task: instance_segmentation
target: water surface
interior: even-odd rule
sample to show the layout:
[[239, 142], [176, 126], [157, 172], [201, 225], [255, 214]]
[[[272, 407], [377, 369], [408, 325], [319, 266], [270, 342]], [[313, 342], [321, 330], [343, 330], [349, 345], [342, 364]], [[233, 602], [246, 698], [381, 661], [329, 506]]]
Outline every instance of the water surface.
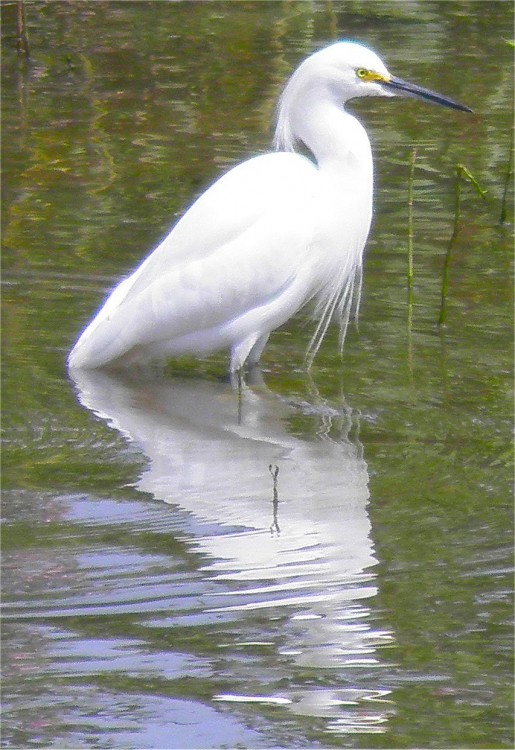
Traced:
[[[3, 429], [3, 746], [8, 747], [220, 748], [225, 747], [512, 747], [512, 283], [511, 208], [505, 225], [499, 226], [512, 123], [511, 4], [502, 2], [208, 3], [34, 3], [26, 3], [32, 59], [16, 57], [14, 4], [3, 5]], [[364, 101], [353, 107], [369, 130], [376, 159], [376, 214], [367, 252], [359, 328], [349, 328], [343, 362], [337, 352], [337, 331], [330, 332], [308, 377], [302, 359], [311, 331], [306, 312], [273, 334], [263, 359], [263, 382], [248, 383], [240, 398], [225, 380], [226, 356], [176, 363], [161, 375], [119, 378], [95, 372], [71, 380], [64, 365], [69, 348], [110, 287], [160, 239], [188, 204], [226, 167], [268, 148], [275, 103], [283, 82], [299, 60], [326, 42], [343, 37], [360, 39], [381, 53], [394, 73], [445, 93], [475, 108], [473, 117], [416, 102]], [[453, 225], [456, 163], [464, 163], [487, 192], [485, 201], [464, 184], [461, 229], [452, 253], [446, 327], [437, 328], [443, 260]], [[406, 290], [407, 186], [412, 146], [417, 147], [414, 193], [415, 280], [411, 310]]]

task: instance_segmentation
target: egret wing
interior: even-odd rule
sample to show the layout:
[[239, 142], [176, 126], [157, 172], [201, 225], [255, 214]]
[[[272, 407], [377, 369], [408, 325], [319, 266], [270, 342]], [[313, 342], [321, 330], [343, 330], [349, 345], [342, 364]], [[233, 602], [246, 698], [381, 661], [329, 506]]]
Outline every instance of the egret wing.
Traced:
[[[317, 171], [311, 162], [295, 154], [278, 153], [254, 158], [227, 173], [197, 200], [168, 236], [128, 279], [121, 282], [79, 340], [70, 357], [71, 366], [101, 366], [121, 357], [134, 347], [155, 349], [155, 342], [171, 342], [194, 332], [221, 328], [257, 306], [261, 306], [294, 281], [303, 256], [308, 247], [312, 229], [309, 207]], [[220, 335], [215, 349], [230, 344]]]
[[134, 295], [173, 268], [206, 258], [244, 233], [279, 202], [284, 202], [300, 192], [306, 193], [301, 187], [316, 169], [310, 161], [296, 154], [276, 153], [256, 157], [236, 166], [219, 179], [197, 199], [162, 242], [130, 277], [132, 283], [126, 287], [126, 294]]

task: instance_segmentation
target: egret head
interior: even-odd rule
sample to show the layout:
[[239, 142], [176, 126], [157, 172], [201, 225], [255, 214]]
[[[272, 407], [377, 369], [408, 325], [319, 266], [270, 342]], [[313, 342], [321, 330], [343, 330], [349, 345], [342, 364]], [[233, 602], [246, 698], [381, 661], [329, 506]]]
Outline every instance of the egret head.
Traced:
[[318, 69], [321, 77], [325, 77], [331, 87], [339, 89], [340, 101], [344, 103], [351, 99], [367, 96], [395, 96], [417, 98], [459, 110], [471, 112], [469, 108], [447, 97], [412, 83], [405, 81], [390, 74], [383, 62], [372, 50], [358, 43], [345, 41], [336, 43], [316, 53], [310, 58]]
[[331, 45], [316, 52], [301, 63], [288, 82], [279, 101], [278, 119], [275, 140], [276, 149], [294, 150], [295, 143], [299, 140], [306, 142], [302, 134], [306, 117], [321, 102], [331, 103], [340, 108], [350, 100], [367, 96], [394, 97], [413, 97], [459, 110], [471, 112], [469, 108], [447, 97], [417, 85], [392, 76], [379, 56], [370, 49], [356, 42], [342, 41]]

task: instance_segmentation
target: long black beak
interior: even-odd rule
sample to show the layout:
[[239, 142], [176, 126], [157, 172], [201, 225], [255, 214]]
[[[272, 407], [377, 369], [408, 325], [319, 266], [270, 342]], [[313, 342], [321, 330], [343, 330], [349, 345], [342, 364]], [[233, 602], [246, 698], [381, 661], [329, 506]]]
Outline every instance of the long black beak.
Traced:
[[399, 91], [400, 96], [412, 97], [432, 102], [461, 111], [472, 112], [470, 108], [455, 101], [445, 96], [439, 94], [430, 90], [395, 77], [393, 77], [389, 80], [383, 82], [383, 86]]

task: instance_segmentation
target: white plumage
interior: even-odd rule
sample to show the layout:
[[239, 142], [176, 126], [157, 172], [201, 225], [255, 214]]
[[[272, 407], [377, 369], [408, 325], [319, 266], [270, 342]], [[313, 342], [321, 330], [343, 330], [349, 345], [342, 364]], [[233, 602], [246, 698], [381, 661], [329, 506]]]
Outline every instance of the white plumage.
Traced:
[[[275, 141], [277, 152], [255, 157], [230, 170], [201, 195], [163, 241], [130, 277], [120, 283], [76, 343], [68, 358], [70, 368], [132, 365], [185, 354], [204, 355], [227, 347], [231, 352], [231, 372], [257, 363], [271, 331], [285, 322], [310, 300], [316, 299], [315, 314], [319, 321], [310, 345], [311, 356], [315, 353], [336, 311], [342, 326], [342, 341], [356, 284], [360, 286], [362, 257], [372, 215], [373, 167], [369, 141], [363, 126], [343, 108], [348, 99], [363, 96], [416, 96], [459, 109], [468, 109], [432, 92], [393, 78], [374, 52], [353, 42], [338, 42], [305, 59], [289, 81], [280, 100]], [[314, 162], [292, 150], [300, 141], [313, 153]]]

